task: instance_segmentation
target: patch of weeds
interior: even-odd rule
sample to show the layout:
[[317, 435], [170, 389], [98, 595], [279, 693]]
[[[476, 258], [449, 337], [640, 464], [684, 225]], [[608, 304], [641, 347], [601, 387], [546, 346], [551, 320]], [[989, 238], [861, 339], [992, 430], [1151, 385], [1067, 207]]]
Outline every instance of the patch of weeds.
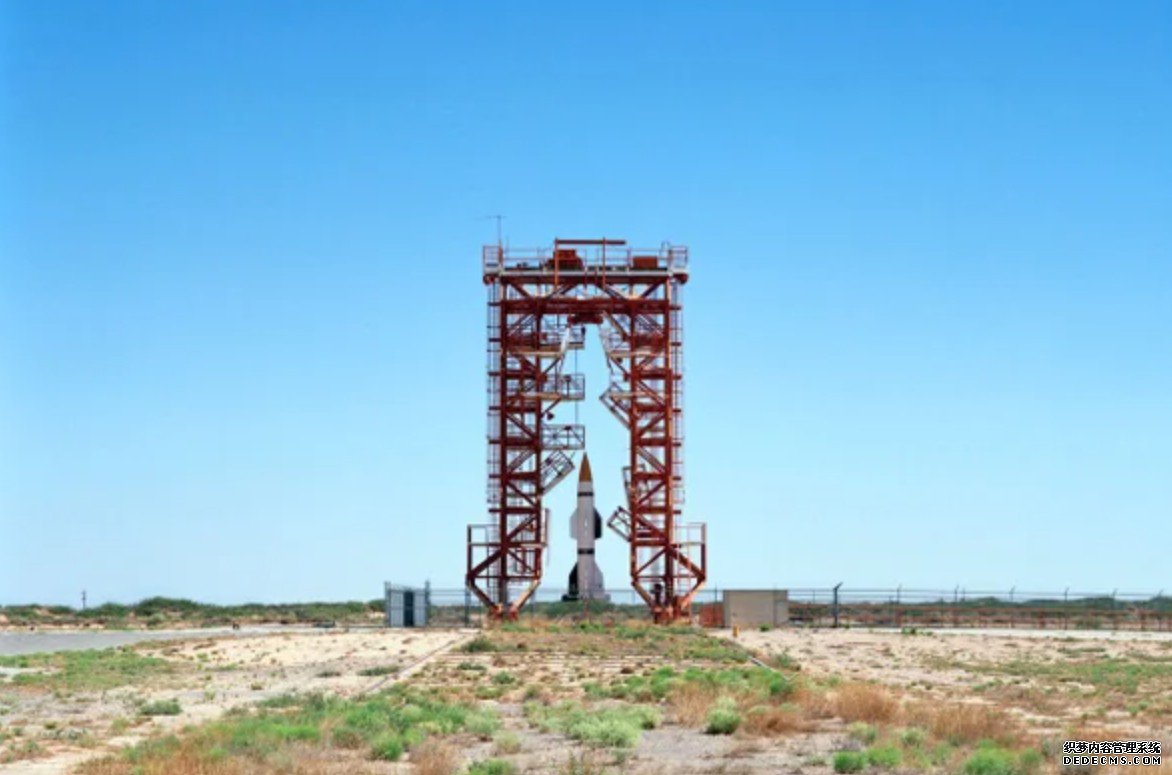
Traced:
[[734, 733], [741, 724], [741, 716], [737, 709], [734, 701], [730, 698], [725, 697], [718, 700], [708, 714], [705, 732], [709, 734], [721, 734], [726, 735]]
[[485, 672], [488, 668], [484, 665], [479, 663], [468, 661], [462, 661], [457, 665], [457, 669], [462, 671]]
[[955, 747], [951, 744], [947, 742], [940, 742], [929, 751], [928, 760], [932, 766], [939, 767], [946, 765], [952, 760], [955, 754]]
[[473, 711], [466, 716], [464, 726], [465, 730], [483, 740], [487, 740], [492, 738], [493, 734], [497, 732], [500, 726], [500, 722], [496, 715], [487, 712], [479, 711]]
[[143, 682], [153, 677], [175, 671], [175, 666], [163, 659], [143, 656], [128, 648], [58, 652], [0, 657], [0, 667], [15, 667], [35, 671], [16, 674], [12, 679], [12, 684], [67, 692], [100, 691]]
[[604, 775], [607, 771], [590, 756], [586, 751], [579, 755], [570, 754], [566, 762], [558, 771], [560, 775]]
[[598, 681], [589, 681], [582, 684], [581, 687], [585, 695], [592, 699], [603, 699], [611, 696], [608, 690], [602, 686]]
[[316, 677], [321, 678], [334, 678], [339, 677], [342, 675], [341, 671], [334, 669], [326, 669], [316, 674]]
[[926, 737], [924, 731], [916, 727], [913, 727], [902, 730], [899, 734], [900, 741], [905, 747], [914, 748], [920, 747], [924, 742]]
[[268, 698], [258, 703], [258, 707], [277, 709], [284, 708], [297, 707], [301, 705], [306, 701], [305, 697], [296, 693], [288, 693]]
[[884, 769], [891, 769], [896, 767], [902, 762], [902, 756], [900, 750], [896, 747], [892, 745], [886, 745], [882, 746], [875, 746], [867, 749], [865, 753], [868, 762], [877, 767]]
[[835, 773], [855, 773], [863, 770], [867, 762], [865, 755], [861, 752], [847, 751], [841, 751], [834, 754], [832, 762]]
[[1162, 662], [1137, 661], [1123, 658], [1104, 658], [1085, 661], [1062, 660], [1050, 663], [1027, 660], [1014, 660], [1003, 663], [965, 666], [979, 672], [1042, 679], [1060, 683], [1076, 683], [1094, 686], [1098, 690], [1114, 690], [1127, 694], [1135, 694], [1141, 686], [1158, 685], [1160, 681], [1172, 678], [1172, 663]]
[[395, 732], [387, 732], [378, 736], [371, 745], [371, 756], [376, 759], [388, 761], [396, 761], [404, 754], [405, 746], [402, 736]]
[[371, 677], [377, 677], [397, 674], [401, 670], [401, 666], [397, 664], [390, 664], [388, 665], [376, 666], [363, 669], [358, 672], [358, 676]]
[[875, 726], [862, 722], [856, 722], [848, 725], [848, 734], [854, 739], [866, 745], [871, 745], [877, 740], [878, 732]]
[[40, 757], [45, 751], [35, 740], [29, 739], [25, 739], [19, 744], [11, 747], [0, 755], [0, 762], [10, 762]]
[[485, 700], [490, 699], [497, 699], [504, 695], [505, 691], [505, 687], [494, 685], [490, 686], [486, 685], [477, 687], [475, 691], [475, 696], [479, 699]]
[[500, 686], [510, 686], [516, 684], [519, 680], [513, 675], [506, 671], [502, 671], [493, 675], [492, 678], [493, 683]]
[[1037, 750], [1029, 749], [1018, 754], [1008, 749], [991, 744], [983, 744], [964, 761], [963, 769], [964, 775], [1026, 775], [1036, 770], [1042, 764], [1042, 756]]
[[655, 728], [662, 718], [657, 708], [639, 705], [623, 705], [614, 707], [585, 709], [578, 703], [564, 702], [556, 706], [545, 706], [530, 701], [524, 707], [525, 715], [533, 725], [545, 732], [558, 732], [574, 739], [593, 745], [616, 748], [629, 748], [638, 743], [642, 730]]
[[503, 732], [498, 734], [494, 738], [494, 751], [499, 754], [506, 755], [510, 755], [518, 753], [522, 749], [522, 744], [519, 736], [512, 732]]
[[186, 733], [180, 738], [162, 738], [141, 743], [114, 757], [94, 762], [92, 772], [104, 775], [133, 775], [137, 772], [169, 773], [186, 772], [189, 761], [206, 759], [210, 751], [223, 762], [207, 772], [264, 772], [287, 771], [289, 760], [297, 756], [292, 747], [308, 745], [367, 751], [372, 758], [394, 761], [429, 738], [468, 731], [479, 736], [490, 736], [499, 724], [490, 711], [437, 700], [434, 695], [399, 685], [383, 692], [357, 700], [314, 694], [272, 697], [271, 707], [242, 708]]
[[467, 653], [486, 653], [498, 651], [498, 647], [494, 642], [484, 635], [479, 635], [461, 646], [460, 651]]
[[162, 700], [146, 703], [139, 708], [139, 714], [146, 716], [172, 716], [179, 715], [182, 711], [180, 704], [175, 698], [168, 700]]
[[513, 775], [516, 771], [515, 765], [508, 761], [500, 759], [490, 759], [472, 763], [466, 771], [467, 775]]

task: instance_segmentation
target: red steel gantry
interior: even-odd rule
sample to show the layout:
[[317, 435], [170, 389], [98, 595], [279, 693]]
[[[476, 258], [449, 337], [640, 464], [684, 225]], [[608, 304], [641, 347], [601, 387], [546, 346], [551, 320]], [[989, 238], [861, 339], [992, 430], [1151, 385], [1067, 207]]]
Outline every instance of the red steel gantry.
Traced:
[[688, 280], [687, 248], [667, 244], [656, 250], [633, 250], [622, 240], [556, 240], [552, 249], [514, 250], [492, 245], [483, 248], [483, 279], [488, 288], [488, 523], [468, 526], [467, 584], [495, 618], [512, 619], [540, 585], [548, 533], [543, 497], [574, 469], [572, 454], [585, 448], [585, 427], [555, 422], [555, 409], [563, 402], [581, 401], [585, 395], [584, 375], [566, 371], [566, 353], [583, 347], [586, 324], [598, 325], [611, 379], [599, 399], [630, 431], [629, 462], [623, 471], [627, 500], [608, 520], [608, 525], [629, 542], [631, 584], [648, 605], [656, 621], [667, 622], [689, 617], [691, 601], [706, 579], [706, 544], [704, 523], [683, 523], [682, 285]]

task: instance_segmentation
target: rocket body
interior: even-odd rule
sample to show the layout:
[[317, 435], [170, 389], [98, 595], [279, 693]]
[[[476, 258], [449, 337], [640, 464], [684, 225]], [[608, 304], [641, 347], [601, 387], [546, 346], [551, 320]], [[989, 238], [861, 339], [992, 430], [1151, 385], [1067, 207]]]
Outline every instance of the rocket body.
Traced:
[[576, 510], [571, 516], [571, 537], [576, 540], [577, 561], [569, 577], [569, 591], [564, 600], [608, 600], [603, 577], [595, 558], [595, 541], [601, 537], [602, 527], [601, 517], [595, 507], [592, 477], [588, 457], [584, 456], [579, 476]]

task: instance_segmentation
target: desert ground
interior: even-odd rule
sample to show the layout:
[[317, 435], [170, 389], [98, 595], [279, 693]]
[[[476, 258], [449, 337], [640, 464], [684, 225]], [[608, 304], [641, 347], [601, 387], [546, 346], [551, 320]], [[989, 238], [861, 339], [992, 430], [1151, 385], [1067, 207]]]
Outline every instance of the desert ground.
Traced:
[[[1172, 634], [1149, 634], [775, 629], [734, 634], [618, 622], [536, 622], [485, 630], [344, 630], [202, 635], [99, 651], [25, 655], [0, 659], [0, 773], [111, 775], [278, 773], [419, 773], [426, 775], [537, 773], [773, 773], [926, 772], [1003, 775], [1057, 772], [1063, 740], [1157, 740], [1172, 744]], [[1172, 768], [1166, 764], [1131, 771], [1167, 775]]]

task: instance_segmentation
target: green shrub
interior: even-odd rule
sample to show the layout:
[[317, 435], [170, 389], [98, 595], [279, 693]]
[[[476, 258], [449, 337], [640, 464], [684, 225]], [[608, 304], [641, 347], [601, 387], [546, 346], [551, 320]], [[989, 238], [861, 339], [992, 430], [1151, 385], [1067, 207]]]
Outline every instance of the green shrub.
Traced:
[[474, 638], [463, 645], [460, 650], [466, 653], [484, 653], [498, 651], [497, 647], [490, 639], [483, 635], [479, 635]]
[[140, 706], [139, 713], [146, 716], [158, 716], [165, 715], [170, 716], [179, 715], [182, 711], [179, 702], [174, 699], [150, 702]]
[[365, 744], [365, 737], [361, 732], [352, 727], [343, 726], [332, 731], [331, 738], [331, 744], [338, 748], [352, 750], [360, 748]]
[[494, 748], [497, 753], [507, 755], [518, 753], [522, 747], [521, 740], [515, 733], [509, 732], [504, 732], [497, 735], [494, 739]]
[[391, 675], [397, 674], [401, 670], [401, 666], [397, 664], [390, 664], [363, 669], [358, 672], [358, 676], [373, 677]]
[[467, 775], [513, 775], [516, 771], [515, 766], [510, 762], [500, 759], [490, 759], [472, 763], [467, 770]]
[[849, 725], [848, 730], [848, 734], [854, 739], [866, 745], [870, 745], [876, 741], [878, 732], [876, 728], [869, 724], [862, 722], [856, 722]]
[[903, 745], [910, 748], [916, 748], [922, 745], [925, 739], [925, 735], [924, 731], [918, 728], [913, 727], [903, 730], [900, 734], [900, 740]]
[[741, 717], [731, 699], [722, 697], [709, 712], [707, 719], [706, 734], [732, 734], [740, 726]]
[[490, 713], [481, 711], [475, 711], [467, 715], [464, 726], [469, 733], [486, 740], [491, 738], [494, 733], [499, 729], [500, 725], [499, 719], [494, 715]]
[[835, 754], [833, 758], [833, 767], [836, 773], [854, 773], [862, 771], [866, 764], [866, 757], [861, 752], [845, 751], [840, 751]]
[[508, 686], [516, 684], [518, 680], [515, 676], [507, 672], [499, 672], [492, 676], [493, 683], [502, 686]]
[[264, 708], [277, 709], [301, 706], [302, 698], [295, 693], [288, 693], [268, 698], [259, 703], [258, 706]]
[[1035, 749], [1027, 749], [1019, 754], [1019, 764], [1020, 768], [1023, 773], [1033, 773], [1043, 764], [1043, 757], [1041, 752]]
[[874, 766], [885, 769], [890, 769], [898, 766], [902, 759], [899, 749], [891, 745], [871, 747], [866, 752], [867, 761]]
[[642, 730], [657, 727], [661, 717], [658, 710], [652, 707], [626, 705], [609, 708], [592, 708], [588, 710], [576, 703], [565, 702], [553, 707], [547, 707], [535, 702], [525, 704], [525, 713], [531, 722], [544, 732], [559, 732], [573, 739], [593, 745], [617, 748], [629, 748], [637, 744]]
[[1021, 775], [1016, 758], [1012, 752], [993, 746], [982, 746], [965, 761], [963, 768], [965, 775]]
[[389, 732], [381, 735], [372, 743], [371, 754], [373, 758], [388, 761], [397, 761], [402, 755], [404, 751], [404, 743], [399, 734], [393, 732]]

